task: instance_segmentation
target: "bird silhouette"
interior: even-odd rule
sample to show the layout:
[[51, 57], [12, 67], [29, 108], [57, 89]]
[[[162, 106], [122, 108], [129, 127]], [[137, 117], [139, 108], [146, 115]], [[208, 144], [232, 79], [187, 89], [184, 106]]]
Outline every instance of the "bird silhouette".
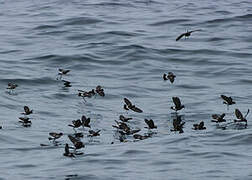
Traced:
[[188, 31], [182, 34], [176, 38], [176, 41], [180, 40], [183, 36], [188, 37], [190, 36], [192, 32], [201, 31], [200, 29], [196, 29], [198, 30]]

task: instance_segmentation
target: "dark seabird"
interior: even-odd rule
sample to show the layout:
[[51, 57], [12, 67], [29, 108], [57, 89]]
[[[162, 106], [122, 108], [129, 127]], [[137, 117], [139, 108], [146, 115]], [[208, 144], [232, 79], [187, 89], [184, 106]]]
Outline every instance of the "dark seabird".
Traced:
[[184, 35], [185, 37], [185, 38], [190, 36], [192, 32], [201, 31], [199, 28], [198, 30], [188, 31], [187, 32], [182, 34], [176, 38], [176, 41], [180, 40]]
[[168, 72], [168, 75], [164, 74], [163, 77], [164, 80], [170, 80], [170, 81], [172, 84], [175, 80], [176, 74], [175, 76], [172, 72]]
[[62, 78], [62, 75], [65, 75], [71, 71], [69, 70], [67, 70], [59, 68], [58, 71], [59, 71], [58, 76], [59, 74], [59, 79], [57, 76], [57, 80]]
[[89, 130], [89, 135], [87, 135], [92, 137], [95, 136], [100, 136], [100, 131], [102, 130], [93, 131], [95, 130]]
[[119, 119], [124, 122], [129, 122], [127, 121], [132, 120], [132, 118], [128, 118], [122, 115], [121, 116], [120, 114]]
[[105, 95], [104, 90], [99, 84], [96, 88], [95, 92], [96, 90], [96, 94], [97, 92], [100, 96], [104, 97]]
[[213, 114], [212, 117], [214, 120], [211, 121], [213, 122], [219, 123], [222, 122], [226, 122], [225, 118], [224, 120], [225, 114], [226, 113], [224, 113], [220, 115], [216, 114]]
[[84, 114], [81, 119], [83, 128], [86, 127], [92, 128], [91, 127], [89, 124], [90, 122], [90, 118], [86, 118], [86, 117]]
[[179, 133], [183, 133], [184, 131], [183, 132], [183, 127], [185, 123], [186, 122], [182, 122], [181, 116], [175, 116], [177, 117], [173, 119], [173, 129], [170, 130], [173, 131], [179, 131]]
[[204, 126], [204, 122], [202, 121], [198, 124], [193, 124], [193, 126], [194, 128], [192, 129], [197, 130], [203, 130], [207, 128], [205, 127]]
[[70, 135], [68, 135], [68, 137], [75, 147], [75, 150], [78, 149], [84, 148], [86, 146], [82, 143], [84, 142], [82, 142], [78, 139]]
[[127, 124], [123, 122], [119, 122], [115, 120], [115, 122], [116, 122], [118, 126], [112, 125], [112, 127], [123, 130], [124, 131], [127, 133], [130, 132], [130, 128]]
[[73, 120], [71, 125], [70, 123], [68, 126], [73, 127], [75, 129], [76, 128], [80, 128], [78, 127], [82, 126], [82, 123], [80, 119], [76, 120]]
[[168, 72], [167, 78], [169, 79], [171, 83], [173, 83], [175, 79], [176, 75], [175, 76], [172, 72]]
[[227, 104], [227, 109], [229, 106], [230, 105], [237, 104], [233, 101], [232, 97], [228, 97], [224, 95], [221, 95], [221, 97], [224, 101], [223, 100], [223, 104]]
[[28, 106], [24, 106], [24, 110], [25, 112], [21, 114], [28, 115], [29, 115], [33, 113], [33, 110], [30, 110]]
[[249, 108], [245, 116], [243, 116], [243, 115], [240, 111], [239, 109], [235, 109], [235, 113], [236, 117], [238, 120], [234, 120], [234, 122], [245, 122], [247, 126], [247, 119], [246, 118], [249, 113]]
[[59, 132], [61, 133], [51, 132], [50, 131], [49, 135], [52, 136], [47, 139], [52, 140], [55, 142], [55, 140], [60, 138], [63, 134], [64, 133]]
[[59, 68], [58, 70], [60, 75], [65, 75], [71, 71], [69, 70], [67, 70]]
[[148, 120], [149, 119], [144, 119], [145, 123], [149, 126], [146, 128], [151, 129], [157, 128], [157, 126], [155, 125], [153, 120], [152, 119]]
[[181, 102], [179, 98], [177, 97], [172, 97], [173, 102], [175, 105], [176, 106], [172, 106], [171, 109], [176, 111], [177, 113], [177, 111], [182, 109], [186, 106], [180, 104], [182, 103]]
[[8, 89], [12, 90], [16, 88], [17, 86], [18, 88], [18, 85], [13, 83], [8, 83], [8, 87], [5, 89]]
[[64, 81], [64, 86], [67, 87], [71, 87], [71, 82], [70, 81], [62, 80], [63, 83]]
[[135, 112], [142, 113], [143, 111], [139, 108], [134, 105], [126, 98], [124, 98], [124, 103], [125, 101], [124, 108], [125, 110], [130, 109]]

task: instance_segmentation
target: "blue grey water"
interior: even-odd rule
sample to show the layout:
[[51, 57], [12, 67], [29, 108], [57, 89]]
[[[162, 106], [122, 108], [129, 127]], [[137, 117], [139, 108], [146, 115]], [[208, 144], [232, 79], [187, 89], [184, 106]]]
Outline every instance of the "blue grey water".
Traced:
[[[177, 1], [155, 0], [69, 0], [46, 0], [42, 1], [26, 0], [8, 1], [0, 0], [0, 7], [0, 111], [1, 115], [0, 124], [3, 128], [0, 131], [0, 179], [163, 179], [179, 180], [184, 179], [252, 179], [252, 116], [248, 115], [248, 128], [242, 129], [231, 126], [225, 130], [219, 128], [210, 120], [213, 113], [226, 113], [226, 119], [231, 121], [235, 118], [234, 111], [237, 107], [243, 113], [252, 108], [252, 2], [248, 0], [211, 1], [189, 0]], [[101, 136], [93, 139], [86, 137], [87, 129], [78, 131], [84, 132], [86, 136], [82, 140], [86, 145], [83, 155], [73, 158], [64, 157], [64, 143], [72, 144], [66, 135], [73, 133], [73, 129], [66, 125], [79, 118], [83, 115], [90, 117], [92, 129], [101, 129]], [[121, 114], [132, 117], [131, 127], [142, 128], [141, 134], [146, 133], [144, 118], [152, 118], [158, 127], [153, 137], [140, 141], [134, 141], [132, 136], [128, 136], [128, 142], [120, 143], [116, 136], [116, 131], [112, 126]], [[185, 122], [184, 134], [171, 132], [173, 113], [171, 109], [173, 96], [178, 96], [186, 107], [180, 112]], [[90, 90], [100, 84], [105, 90], [105, 97], [93, 97], [84, 102], [77, 94], [77, 89]], [[18, 121], [25, 104], [34, 110], [31, 127], [25, 128]], [[143, 113], [125, 112], [122, 101], [125, 96], [144, 111]], [[64, 88], [63, 83], [56, 80], [59, 67], [72, 70], [63, 79], [71, 81], [72, 87]], [[48, 139], [48, 132], [63, 132], [64, 136], [59, 140], [63, 145], [53, 146]], [[236, 103], [227, 109], [220, 97], [221, 94], [232, 96]], [[175, 42], [176, 37], [187, 30], [202, 29], [192, 34], [189, 38]], [[173, 85], [168, 81], [163, 81], [162, 75], [171, 71], [177, 76]], [[198, 131], [192, 130], [193, 124], [204, 120], [207, 130]], [[11, 93], [7, 93], [6, 86], [10, 82], [19, 84], [18, 88]], [[41, 147], [40, 144], [51, 144], [47, 147]]]

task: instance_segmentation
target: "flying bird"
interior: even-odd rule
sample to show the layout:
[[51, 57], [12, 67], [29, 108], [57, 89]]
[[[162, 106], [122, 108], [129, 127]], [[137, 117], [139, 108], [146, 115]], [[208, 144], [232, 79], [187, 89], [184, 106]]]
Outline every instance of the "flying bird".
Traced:
[[75, 147], [75, 150], [78, 149], [84, 148], [86, 146], [82, 143], [84, 142], [82, 142], [78, 139], [70, 135], [68, 135], [68, 137]]
[[247, 126], [247, 119], [246, 118], [250, 111], [249, 112], [249, 108], [245, 116], [243, 116], [243, 115], [240, 111], [239, 109], [235, 109], [235, 113], [236, 117], [238, 120], [234, 120], [234, 122], [245, 122]]
[[177, 113], [177, 111], [182, 109], [186, 106], [182, 105], [181, 106], [181, 102], [179, 98], [180, 97], [172, 97], [173, 102], [175, 105], [176, 106], [172, 106], [171, 109], [176, 111]]
[[155, 125], [153, 120], [151, 118], [150, 120], [146, 119], [145, 118], [145, 123], [149, 126], [146, 128], [151, 129], [157, 128], [157, 126]]
[[184, 35], [185, 37], [185, 38], [190, 36], [192, 32], [201, 31], [200, 29], [196, 29], [198, 30], [188, 31], [182, 34], [176, 38], [176, 41], [180, 40]]
[[86, 127], [92, 128], [91, 127], [89, 124], [90, 122], [90, 118], [86, 118], [86, 117], [84, 114], [81, 119], [83, 128]]
[[225, 114], [226, 113], [224, 113], [220, 115], [218, 114], [213, 114], [212, 117], [214, 120], [211, 121], [213, 122], [219, 123], [222, 122], [226, 122], [225, 118], [224, 120]]
[[226, 95], [221, 95], [221, 97], [224, 101], [223, 100], [223, 104], [227, 104], [227, 108], [230, 106], [228, 105], [232, 105], [237, 103], [233, 101], [232, 97], [224, 96]]
[[24, 113], [21, 114], [28, 115], [29, 115], [33, 113], [33, 110], [30, 110], [28, 106], [24, 106]]
[[55, 140], [60, 138], [63, 134], [63, 133], [50, 132], [49, 135], [52, 136], [47, 139], [52, 140], [53, 140], [54, 143], [55, 141]]

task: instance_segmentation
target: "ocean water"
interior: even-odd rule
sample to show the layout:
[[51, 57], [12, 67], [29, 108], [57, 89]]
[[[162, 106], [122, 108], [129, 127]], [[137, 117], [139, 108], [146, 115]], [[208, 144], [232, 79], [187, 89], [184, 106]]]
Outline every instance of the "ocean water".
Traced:
[[[0, 111], [1, 115], [0, 122], [0, 143], [0, 179], [151, 179], [170, 179], [174, 180], [189, 179], [252, 179], [252, 147], [251, 114], [248, 114], [248, 128], [239, 128], [235, 125], [229, 126], [224, 130], [211, 121], [211, 115], [225, 113], [227, 121], [232, 122], [235, 118], [234, 111], [237, 107], [244, 114], [252, 107], [252, 1], [199, 1], [132, 0], [128, 1], [116, 0], [70, 0], [50, 0], [40, 1], [28, 0], [8, 1], [0, 0]], [[73, 129], [67, 125], [83, 115], [90, 117], [92, 130], [101, 130], [101, 136], [92, 138], [87, 137], [88, 128], [77, 130], [85, 134], [81, 141], [85, 143], [84, 154], [73, 158], [63, 156], [65, 143], [72, 144], [66, 135], [74, 133]], [[119, 142], [117, 130], [112, 127], [121, 114], [134, 119], [128, 124], [133, 128], [141, 128], [140, 135], [148, 133], [144, 119], [153, 119], [157, 127], [150, 138], [136, 142], [132, 136], [127, 136], [127, 142]], [[171, 132], [174, 113], [170, 108], [174, 104], [171, 99], [177, 95], [185, 106], [179, 113], [185, 123], [184, 133]], [[88, 91], [100, 84], [104, 89], [105, 97], [96, 96], [85, 100], [77, 96], [79, 89]], [[24, 127], [18, 122], [25, 104], [35, 111], [30, 116], [32, 123], [31, 127]], [[123, 107], [125, 97], [129, 99], [138, 107], [142, 109], [144, 113], [126, 112]], [[72, 87], [65, 87], [61, 81], [57, 80], [58, 68], [71, 69], [69, 73], [61, 78], [72, 82]], [[48, 140], [49, 132], [64, 132], [63, 137], [59, 139], [61, 145], [55, 146]], [[231, 96], [236, 103], [228, 108], [220, 98], [221, 94]], [[181, 33], [196, 29], [202, 29], [194, 33], [188, 38], [174, 41]], [[173, 72], [176, 76], [174, 84], [162, 79], [163, 73]], [[206, 130], [197, 131], [192, 129], [194, 124], [204, 120]], [[12, 93], [6, 89], [10, 81], [19, 85]], [[44, 143], [50, 146], [39, 146]]]

